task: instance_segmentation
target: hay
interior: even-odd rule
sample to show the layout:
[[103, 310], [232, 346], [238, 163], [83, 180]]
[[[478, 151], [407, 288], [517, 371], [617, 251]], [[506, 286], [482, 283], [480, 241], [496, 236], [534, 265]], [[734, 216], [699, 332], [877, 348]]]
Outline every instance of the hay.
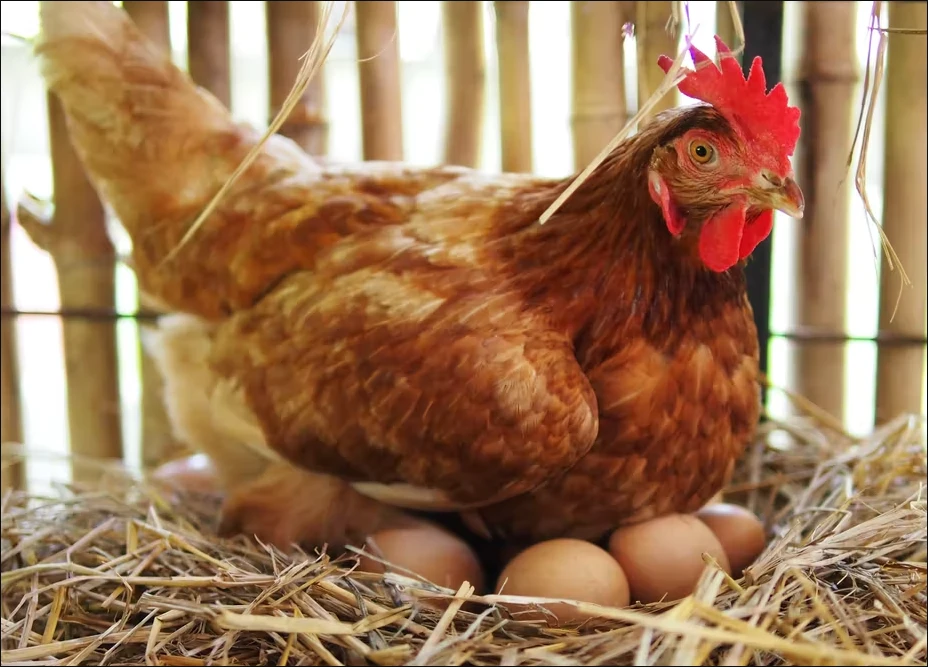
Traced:
[[586, 664], [808, 664], [911, 665], [926, 663], [926, 438], [923, 418], [902, 417], [859, 442], [801, 420], [765, 423], [742, 462], [726, 498], [752, 508], [764, 518], [772, 539], [761, 558], [736, 582], [710, 563], [695, 594], [678, 602], [620, 609], [578, 605], [598, 614], [580, 626], [560, 628], [520, 621], [506, 605], [526, 598], [474, 595], [467, 583], [457, 592], [394, 574], [384, 576], [355, 572], [355, 556], [288, 554], [243, 539], [216, 539], [216, 499], [188, 497], [172, 507], [152, 487], [123, 478], [105, 493], [67, 489], [56, 499], [14, 494], [4, 498], [2, 521], [2, 664], [141, 664], [159, 665], [242, 664]]

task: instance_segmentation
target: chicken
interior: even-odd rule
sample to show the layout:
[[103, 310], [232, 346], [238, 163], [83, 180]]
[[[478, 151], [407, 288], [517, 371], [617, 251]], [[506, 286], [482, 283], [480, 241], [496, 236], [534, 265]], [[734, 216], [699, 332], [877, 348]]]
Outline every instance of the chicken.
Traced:
[[284, 137], [274, 136], [189, 241], [174, 252], [193, 221], [259, 139], [145, 40], [121, 11], [108, 2], [42, 3], [38, 50], [43, 78], [65, 108], [73, 142], [93, 182], [133, 239], [133, 262], [142, 290], [172, 313], [152, 343], [166, 376], [168, 407], [178, 433], [212, 457], [229, 492], [223, 516], [229, 530], [338, 543], [395, 519], [399, 508], [462, 512], [492, 534], [528, 540], [567, 535], [592, 539], [623, 523], [699, 508], [724, 485], [758, 420], [757, 336], [745, 290], [743, 263], [771, 230], [775, 208], [799, 217], [804, 204], [788, 160], [799, 137], [798, 110], [789, 106], [782, 85], [768, 93], [758, 60], [747, 80], [720, 40], [720, 69], [694, 47], [696, 67], [678, 87], [704, 104], [663, 113], [614, 151], [543, 226], [537, 219], [573, 180], [484, 173], [457, 167], [416, 168], [391, 162], [336, 165], [310, 158]]

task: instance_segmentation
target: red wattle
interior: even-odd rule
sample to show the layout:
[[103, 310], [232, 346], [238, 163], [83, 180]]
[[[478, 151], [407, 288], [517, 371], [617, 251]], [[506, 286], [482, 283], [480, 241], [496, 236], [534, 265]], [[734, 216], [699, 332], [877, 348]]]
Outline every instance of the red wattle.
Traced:
[[730, 268], [739, 261], [743, 234], [746, 222], [746, 214], [747, 208], [745, 204], [735, 203], [724, 209], [705, 223], [701, 232], [699, 242], [699, 252], [701, 260], [710, 270], [721, 272]]
[[772, 230], [774, 218], [774, 210], [764, 210], [756, 217], [747, 222], [744, 229], [740, 244], [739, 255], [741, 259], [745, 259], [751, 254], [758, 244], [768, 236]]

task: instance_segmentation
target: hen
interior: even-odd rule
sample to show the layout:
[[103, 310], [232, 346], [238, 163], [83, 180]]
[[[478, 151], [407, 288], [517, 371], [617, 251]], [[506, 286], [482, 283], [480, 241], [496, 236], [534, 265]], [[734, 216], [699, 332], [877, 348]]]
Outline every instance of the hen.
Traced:
[[174, 314], [164, 318], [154, 347], [166, 375], [168, 403], [177, 432], [214, 459], [230, 492], [224, 511], [226, 525], [272, 539], [341, 542], [394, 517], [396, 507], [468, 512], [493, 533], [534, 540], [563, 534], [593, 538], [620, 524], [699, 507], [722, 487], [758, 420], [757, 342], [742, 264], [771, 230], [775, 208], [800, 217], [804, 203], [788, 160], [799, 137], [798, 110], [789, 106], [782, 85], [767, 93], [759, 59], [747, 79], [720, 40], [720, 69], [695, 48], [690, 51], [698, 68], [679, 84], [680, 91], [707, 104], [667, 111], [618, 147], [543, 226], [537, 219], [573, 180], [379, 163], [339, 166], [313, 160], [280, 135], [273, 138], [189, 242], [169, 258], [190, 225], [260, 137], [256, 130], [234, 123], [226, 110], [146, 41], [121, 11], [108, 2], [42, 3], [39, 54], [44, 81], [64, 104], [74, 144], [94, 183], [133, 239], [133, 264], [144, 292]]

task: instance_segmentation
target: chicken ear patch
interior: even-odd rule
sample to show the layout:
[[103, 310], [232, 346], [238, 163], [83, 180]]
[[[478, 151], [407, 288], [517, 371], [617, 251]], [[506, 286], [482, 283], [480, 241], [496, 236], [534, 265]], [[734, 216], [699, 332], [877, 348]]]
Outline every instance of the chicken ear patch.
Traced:
[[742, 240], [746, 222], [746, 204], [738, 203], [729, 206], [710, 219], [705, 223], [701, 232], [699, 243], [699, 252], [701, 260], [710, 270], [721, 272], [730, 268], [741, 258]]
[[677, 236], [682, 232], [685, 225], [685, 220], [671, 198], [669, 189], [663, 179], [657, 173], [653, 171], [649, 173], [649, 192], [652, 199], [661, 208], [664, 219], [668, 229], [672, 235]]

